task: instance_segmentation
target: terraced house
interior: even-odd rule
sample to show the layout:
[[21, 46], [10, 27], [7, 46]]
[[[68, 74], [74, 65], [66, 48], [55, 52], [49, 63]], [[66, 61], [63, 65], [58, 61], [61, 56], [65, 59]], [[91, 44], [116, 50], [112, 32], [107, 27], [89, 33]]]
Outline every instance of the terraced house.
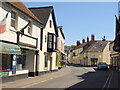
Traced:
[[42, 73], [45, 72], [51, 71], [58, 70], [57, 59], [56, 55], [57, 55], [56, 51], [57, 47], [57, 38], [58, 34], [56, 21], [55, 18], [54, 11], [52, 6], [48, 7], [31, 8], [29, 9], [21, 2], [0, 2], [0, 14], [1, 12], [0, 21], [0, 54], [2, 58], [1, 60], [0, 58], [1, 65], [2, 67], [0, 72], [0, 76], [2, 76], [4, 82], [17, 79], [16, 77], [20, 78], [24, 78], [29, 76], [32, 77], [37, 76]]
[[56, 63], [58, 66], [58, 68], [61, 68], [63, 66], [66, 59], [67, 54], [64, 52], [64, 46], [65, 40], [64, 42], [65, 38], [63, 31], [63, 27], [61, 26], [56, 27], [58, 28], [58, 32], [57, 43], [57, 57], [56, 61], [57, 59]]
[[83, 43], [77, 46], [73, 49], [71, 53], [72, 57], [71, 58], [71, 62], [76, 63], [74, 64], [79, 64], [85, 66], [94, 66], [98, 64], [100, 62], [107, 62], [105, 63], [110, 64], [110, 50], [109, 45], [110, 41], [102, 40], [95, 40], [95, 36], [93, 35], [91, 35], [91, 40], [90, 42], [88, 37], [87, 40], [87, 42], [83, 42]]
[[40, 70], [44, 71], [53, 70], [57, 70], [58, 68], [58, 66], [56, 64], [56, 58], [57, 60], [56, 55], [57, 43], [57, 39], [58, 35], [56, 22], [55, 17], [54, 10], [52, 6], [48, 6], [50, 7], [37, 7], [29, 8], [40, 21], [42, 21], [42, 22], [44, 26], [42, 29], [42, 33], [41, 37], [43, 37], [42, 46], [41, 44], [42, 48], [41, 46], [42, 51], [41, 53], [41, 57], [40, 64], [41, 62]]

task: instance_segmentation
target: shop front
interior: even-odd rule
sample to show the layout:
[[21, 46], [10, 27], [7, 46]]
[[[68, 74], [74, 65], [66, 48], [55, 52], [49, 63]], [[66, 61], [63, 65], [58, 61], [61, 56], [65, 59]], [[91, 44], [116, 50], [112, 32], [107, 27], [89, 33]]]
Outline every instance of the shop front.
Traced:
[[19, 46], [21, 49], [21, 55], [20, 55], [18, 60], [17, 61], [17, 72], [15, 73], [19, 74], [24, 73], [28, 73], [28, 76], [33, 77], [38, 75], [38, 61], [39, 59], [38, 50], [35, 48], [30, 47], [22, 45], [19, 45]]
[[15, 44], [6, 43], [4, 42], [0, 42], [0, 54], [1, 58], [0, 61], [1, 63], [0, 64], [1, 68], [0, 73], [0, 77], [9, 76], [15, 74], [16, 70], [16, 67], [15, 67], [17, 60], [17, 56], [21, 55], [21, 50], [19, 46]]

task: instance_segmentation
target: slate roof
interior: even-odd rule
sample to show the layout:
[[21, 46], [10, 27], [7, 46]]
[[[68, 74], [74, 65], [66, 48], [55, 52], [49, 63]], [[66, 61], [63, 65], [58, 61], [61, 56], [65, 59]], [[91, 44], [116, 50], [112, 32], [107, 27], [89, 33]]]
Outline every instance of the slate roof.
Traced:
[[51, 12], [52, 14], [52, 16], [54, 24], [56, 35], [58, 36], [57, 28], [57, 24], [56, 23], [54, 11], [53, 6], [48, 6], [46, 7], [35, 7], [29, 8], [37, 18], [41, 21], [42, 21], [42, 22], [44, 26], [43, 28], [45, 28], [47, 22]]
[[19, 0], [19, 2], [8, 2], [10, 1], [6, 2], [20, 11], [24, 13], [32, 18], [37, 21], [41, 23], [42, 23], [30, 10]]
[[88, 52], [102, 52], [106, 46], [108, 42], [109, 41], [97, 41], [94, 43], [85, 50], [81, 53]]
[[47, 6], [49, 7], [37, 7], [29, 8], [40, 21], [42, 21], [42, 22], [45, 26], [47, 22], [50, 14], [52, 12], [53, 8], [52, 6]]

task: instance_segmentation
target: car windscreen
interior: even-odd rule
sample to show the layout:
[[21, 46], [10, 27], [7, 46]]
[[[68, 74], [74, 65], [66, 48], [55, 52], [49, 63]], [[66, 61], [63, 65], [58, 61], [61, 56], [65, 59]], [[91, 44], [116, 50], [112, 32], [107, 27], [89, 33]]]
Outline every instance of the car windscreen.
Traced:
[[108, 65], [105, 63], [100, 63], [97, 65]]

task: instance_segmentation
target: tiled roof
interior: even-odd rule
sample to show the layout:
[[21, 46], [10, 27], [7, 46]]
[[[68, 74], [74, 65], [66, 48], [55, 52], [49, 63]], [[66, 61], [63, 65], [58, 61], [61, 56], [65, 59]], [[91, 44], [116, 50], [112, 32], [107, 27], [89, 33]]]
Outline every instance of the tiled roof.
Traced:
[[92, 45], [82, 52], [82, 53], [87, 52], [102, 52], [106, 46], [108, 42], [109, 41], [96, 41], [96, 42], [92, 44]]
[[87, 42], [80, 44], [81, 45], [74, 47], [76, 48], [71, 49], [73, 50], [85, 47], [85, 46], [89, 46], [95, 42], [96, 41], [90, 41], [88, 44]]
[[7, 4], [8, 3], [16, 8], [29, 16], [34, 19], [41, 23], [43, 23], [29, 10], [21, 1], [17, 2], [9, 2], [8, 0]]
[[82, 43], [84, 44], [80, 44], [80, 45], [73, 48], [72, 50], [75, 50], [81, 48], [87, 44], [88, 43]]
[[49, 7], [37, 7], [29, 8], [40, 21], [42, 21], [42, 22], [44, 25], [45, 26], [48, 20], [49, 16], [53, 9], [53, 7], [51, 6], [47, 6]]

